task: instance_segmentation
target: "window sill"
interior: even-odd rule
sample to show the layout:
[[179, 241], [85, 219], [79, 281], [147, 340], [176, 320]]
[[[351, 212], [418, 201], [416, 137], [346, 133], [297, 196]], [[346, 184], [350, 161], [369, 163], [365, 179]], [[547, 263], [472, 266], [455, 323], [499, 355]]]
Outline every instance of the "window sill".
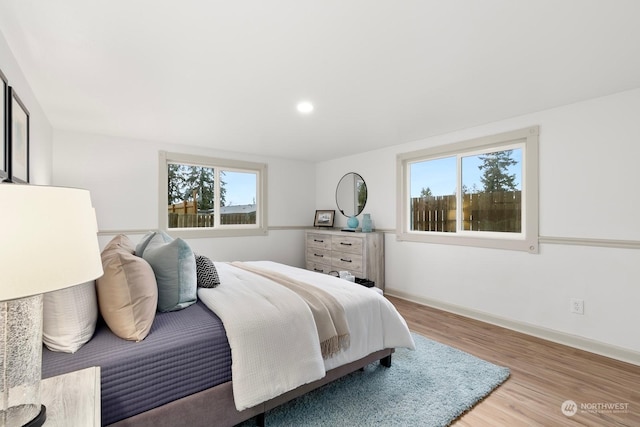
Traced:
[[227, 237], [237, 237], [260, 236], [264, 236], [268, 235], [268, 229], [265, 227], [258, 227], [256, 228], [223, 228], [217, 229], [195, 228], [173, 228], [164, 230], [166, 233], [175, 238], [191, 239], [200, 238]]
[[396, 232], [397, 240], [403, 241], [429, 243], [478, 247], [493, 249], [514, 250], [537, 254], [539, 249], [538, 241], [537, 237], [534, 239], [493, 238], [465, 236], [461, 236], [454, 233], [446, 233], [437, 235], [430, 233], [426, 234], [417, 232]]

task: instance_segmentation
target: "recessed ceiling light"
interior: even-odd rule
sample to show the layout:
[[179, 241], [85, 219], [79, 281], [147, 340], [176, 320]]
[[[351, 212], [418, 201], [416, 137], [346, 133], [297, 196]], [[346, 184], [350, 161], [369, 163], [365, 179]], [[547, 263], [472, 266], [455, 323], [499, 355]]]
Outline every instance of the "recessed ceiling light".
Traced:
[[314, 108], [313, 106], [310, 102], [304, 101], [297, 104], [297, 109], [300, 113], [305, 114], [311, 113]]

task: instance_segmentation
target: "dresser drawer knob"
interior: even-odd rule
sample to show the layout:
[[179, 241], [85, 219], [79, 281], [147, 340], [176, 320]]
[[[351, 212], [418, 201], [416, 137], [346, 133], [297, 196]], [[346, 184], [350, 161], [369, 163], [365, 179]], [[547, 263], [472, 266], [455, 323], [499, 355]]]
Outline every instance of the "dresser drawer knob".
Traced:
[[322, 257], [321, 258], [325, 256], [322, 254], [320, 254], [314, 253], [314, 256], [318, 257]]
[[314, 239], [314, 243], [315, 242], [323, 243], [325, 241], [321, 239]]
[[340, 242], [341, 245], [348, 246], [352, 246], [352, 244], [350, 243], [344, 242]]
[[341, 258], [340, 260], [343, 262], [347, 262], [351, 263], [352, 261], [351, 259], [347, 259]]

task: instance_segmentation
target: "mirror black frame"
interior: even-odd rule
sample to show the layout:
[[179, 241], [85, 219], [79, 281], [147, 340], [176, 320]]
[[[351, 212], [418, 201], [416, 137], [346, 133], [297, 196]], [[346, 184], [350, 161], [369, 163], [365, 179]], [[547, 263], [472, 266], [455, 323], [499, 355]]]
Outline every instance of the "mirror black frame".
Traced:
[[366, 204], [368, 195], [366, 183], [360, 174], [353, 172], [349, 172], [340, 179], [336, 188], [336, 204], [339, 211], [346, 217], [354, 217], [362, 213]]

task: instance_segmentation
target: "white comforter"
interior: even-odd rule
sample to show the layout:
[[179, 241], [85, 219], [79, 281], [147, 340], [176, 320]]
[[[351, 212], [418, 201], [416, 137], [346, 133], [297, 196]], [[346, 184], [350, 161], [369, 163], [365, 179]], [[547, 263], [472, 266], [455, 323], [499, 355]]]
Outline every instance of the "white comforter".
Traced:
[[350, 348], [324, 361], [320, 351], [318, 335], [311, 312], [304, 301], [292, 291], [267, 279], [224, 263], [215, 263], [221, 282], [216, 288], [198, 290], [198, 296], [224, 323], [232, 353], [232, 368], [234, 399], [238, 410], [249, 408], [299, 386], [320, 379], [325, 375], [325, 371], [361, 358], [372, 352], [386, 348], [406, 347], [413, 349], [414, 343], [405, 321], [390, 302], [373, 290], [338, 278], [268, 261], [249, 262], [249, 264], [289, 275], [297, 280], [318, 286], [330, 292], [344, 306], [350, 331]]

